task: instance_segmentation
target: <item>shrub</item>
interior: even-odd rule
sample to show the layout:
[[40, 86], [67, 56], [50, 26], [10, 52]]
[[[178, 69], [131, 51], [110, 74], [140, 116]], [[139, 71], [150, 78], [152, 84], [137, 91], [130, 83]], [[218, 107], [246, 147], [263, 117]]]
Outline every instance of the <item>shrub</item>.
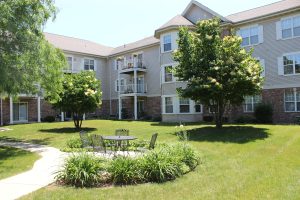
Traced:
[[144, 179], [143, 178], [140, 172], [139, 160], [138, 158], [134, 158], [126, 157], [120, 156], [122, 157], [118, 157], [112, 161], [108, 170], [112, 177], [112, 179], [114, 183], [119, 185], [130, 184], [137, 184], [137, 183], [142, 181]]
[[53, 116], [46, 116], [43, 121], [47, 122], [51, 122], [49, 123], [54, 122], [55, 122], [55, 117]]
[[169, 180], [173, 180], [182, 175], [182, 164], [178, 158], [177, 157], [173, 157], [171, 153], [170, 152], [170, 148], [165, 148], [158, 151], [153, 151], [147, 154], [142, 158], [141, 159], [141, 172], [144, 178], [148, 182], [164, 182]]
[[82, 148], [83, 146], [80, 138], [72, 138], [68, 140], [67, 143], [67, 147], [70, 148]]
[[214, 117], [212, 116], [203, 116], [203, 121], [206, 122], [213, 122], [214, 121]]
[[68, 158], [65, 163], [62, 170], [58, 171], [56, 177], [55, 177], [57, 181], [64, 184], [71, 185], [78, 187], [90, 187], [99, 185], [102, 179], [101, 178], [101, 173], [105, 168], [105, 164], [104, 160], [100, 159], [96, 156], [85, 153], [80, 153], [76, 155], [75, 154]]
[[256, 119], [257, 122], [260, 123], [272, 123], [273, 119], [273, 110], [272, 105], [268, 104], [259, 104], [259, 105], [255, 107], [254, 115]]
[[235, 123], [246, 124], [255, 123], [255, 118], [251, 116], [245, 115], [246, 116], [242, 116], [238, 117], [235, 121], [237, 122]]
[[185, 143], [184, 144], [180, 144], [173, 146], [173, 150], [170, 152], [172, 152], [174, 157], [178, 157], [178, 159], [182, 162], [187, 166], [188, 166], [189, 170], [183, 173], [185, 173], [195, 169], [200, 162], [199, 156], [196, 153], [190, 146]]

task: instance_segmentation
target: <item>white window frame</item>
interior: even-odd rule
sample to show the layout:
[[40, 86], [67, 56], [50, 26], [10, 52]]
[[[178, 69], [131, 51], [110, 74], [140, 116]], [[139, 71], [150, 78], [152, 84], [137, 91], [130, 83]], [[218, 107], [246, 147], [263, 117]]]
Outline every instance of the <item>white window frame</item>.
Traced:
[[[191, 100], [189, 98], [185, 98], [179, 97], [178, 99], [179, 105], [179, 109], [178, 109], [180, 114], [187, 114], [191, 113]], [[181, 112], [181, 106], [188, 106], [189, 108], [189, 112]], [[188, 104], [182, 104], [181, 100], [187, 100], [188, 102]]]
[[[83, 70], [88, 71], [96, 71], [96, 60], [92, 58], [83, 58]], [[85, 69], [85, 61], [88, 60], [89, 62], [89, 69], [87, 69], [89, 70]], [[90, 68], [91, 66], [90, 61], [93, 61], [94, 63], [93, 67], [95, 68], [92, 70]]]
[[175, 63], [171, 63], [169, 64], [165, 64], [161, 66], [162, 74], [162, 83], [167, 83], [172, 83], [176, 82], [173, 72], [172, 73], [172, 79], [171, 81], [167, 81], [167, 82], [165, 80], [165, 68], [168, 67], [172, 67], [172, 71], [173, 70], [176, 64]]
[[[74, 61], [74, 57], [71, 55], [67, 55], [64, 57], [66, 57], [68, 65], [68, 69], [63, 70], [66, 72], [73, 72]], [[71, 69], [69, 69], [69, 63], [68, 58], [71, 58], [72, 60], [71, 65]]]
[[[278, 74], [280, 75], [289, 76], [300, 75], [300, 73], [296, 73], [296, 66], [295, 57], [296, 55], [300, 56], [300, 52], [291, 52], [293, 53], [288, 53], [281, 55], [283, 56], [278, 59], [279, 64], [279, 68], [283, 68], [281, 70], [283, 71]], [[284, 71], [285, 67], [284, 62], [284, 57], [286, 57], [287, 56], [292, 56], [293, 58], [293, 73], [291, 74], [286, 74], [284, 73], [285, 69]]]
[[[253, 113], [255, 109], [255, 105], [260, 103], [261, 101], [261, 96], [259, 95], [255, 95], [257, 96], [251, 96], [245, 97], [244, 106], [243, 104], [243, 109], [244, 113]], [[251, 103], [252, 109], [250, 110], [247, 109], [247, 106], [245, 101], [246, 101], [246, 98], [251, 98]], [[259, 97], [259, 101], [257, 102], [254, 101], [255, 97]]]
[[[278, 22], [277, 27], [278, 31], [277, 29], [277, 39], [285, 40], [300, 37], [300, 34], [299, 36], [295, 36], [294, 29], [295, 28], [294, 25], [294, 19], [300, 17], [300, 15], [293, 15], [295, 16], [291, 16], [283, 18]], [[282, 22], [287, 20], [291, 20], [291, 36], [289, 37], [283, 38], [283, 29], [284, 31]]]
[[[163, 99], [162, 104], [163, 102], [163, 114], [174, 114], [176, 113], [175, 110], [175, 103], [174, 99], [175, 101], [175, 96], [163, 96], [162, 99]], [[171, 98], [172, 102], [172, 108], [173, 106], [172, 112], [168, 112], [168, 113], [166, 111], [166, 98]]]
[[[172, 33], [170, 33], [162, 35], [162, 50], [160, 50], [164, 53], [171, 52], [173, 51], [172, 36]], [[165, 46], [166, 44], [170, 44], [171, 47], [170, 50], [165, 50]], [[170, 43], [165, 43], [165, 37], [170, 37]]]
[[[257, 24], [249, 26], [245, 27], [241, 27], [237, 32], [237, 35], [241, 37], [242, 37], [241, 35], [241, 31], [246, 31], [248, 32], [249, 44], [245, 45], [243, 45], [241, 44], [242, 47], [248, 47], [258, 45], [262, 43], [263, 43], [263, 36], [264, 38], [263, 29], [263, 25], [260, 25]], [[257, 28], [258, 35], [257, 33], [258, 40], [257, 43], [251, 43], [251, 29], [254, 29], [252, 28]], [[252, 35], [255, 36], [257, 35]]]
[[[119, 83], [119, 79], [116, 79], [115, 82], [115, 92], [119, 92], [121, 84]], [[124, 81], [124, 85], [126, 85], [126, 79], [122, 78], [121, 77], [120, 82], [123, 80]]]
[[[199, 114], [203, 113], [203, 105], [199, 103], [197, 103], [194, 101], [192, 101], [192, 105], [194, 113]], [[200, 112], [197, 112], [196, 110], [196, 106], [200, 106]]]
[[[296, 87], [295, 89], [294, 87], [292, 91], [293, 93], [294, 101], [286, 101], [286, 89], [284, 92], [284, 108], [285, 112], [290, 113], [297, 112], [300, 112], [300, 110], [298, 111], [297, 110], [298, 107], [297, 106], [298, 101], [297, 100], [297, 92], [299, 92], [300, 92], [300, 91], [297, 91]], [[294, 111], [287, 111], [286, 108], [286, 103], [294, 103]]]
[[[195, 107], [195, 105], [198, 105], [193, 100], [189, 99], [189, 112], [187, 113], [180, 113], [180, 97], [176, 95], [162, 95], [162, 114], [167, 115], [193, 115], [202, 114], [203, 112], [203, 106], [202, 104], [198, 104], [201, 106], [201, 112], [196, 112]], [[166, 104], [165, 99], [166, 97], [170, 97], [172, 98], [173, 108], [173, 113], [166, 113], [165, 102]]]

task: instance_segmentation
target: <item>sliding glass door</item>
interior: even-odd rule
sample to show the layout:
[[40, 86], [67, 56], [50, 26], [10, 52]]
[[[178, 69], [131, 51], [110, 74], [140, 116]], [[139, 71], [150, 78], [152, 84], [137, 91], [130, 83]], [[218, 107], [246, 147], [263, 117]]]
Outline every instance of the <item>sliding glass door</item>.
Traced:
[[20, 102], [18, 103], [13, 103], [13, 121], [16, 122], [27, 122], [28, 120], [28, 103]]

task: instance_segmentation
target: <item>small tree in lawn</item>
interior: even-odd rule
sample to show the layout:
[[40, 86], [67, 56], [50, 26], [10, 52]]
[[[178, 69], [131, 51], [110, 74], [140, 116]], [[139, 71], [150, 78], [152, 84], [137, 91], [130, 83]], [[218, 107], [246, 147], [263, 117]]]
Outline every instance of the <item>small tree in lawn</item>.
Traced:
[[101, 100], [102, 94], [101, 89], [101, 85], [100, 81], [96, 79], [94, 72], [90, 71], [84, 71], [77, 74], [67, 74], [64, 76], [63, 87], [63, 91], [59, 95], [61, 100], [54, 100], [54, 107], [59, 108], [65, 112], [71, 112], [73, 117], [74, 124], [77, 129], [81, 129], [82, 121], [84, 113], [93, 112], [100, 106], [102, 102]]
[[244, 100], [245, 96], [258, 94], [261, 89], [263, 80], [260, 75], [262, 71], [262, 67], [256, 59], [252, 57], [252, 51], [248, 52], [241, 47], [242, 38], [232, 35], [221, 37], [222, 29], [220, 26], [220, 20], [215, 18], [198, 22], [194, 33], [186, 28], [181, 28], [179, 32], [178, 49], [174, 54], [174, 60], [179, 63], [175, 70], [175, 76], [181, 81], [187, 81], [187, 88], [178, 88], [178, 92], [182, 97], [189, 98], [212, 108], [214, 115], [217, 128], [222, 128], [223, 122], [223, 116], [226, 109], [231, 105], [240, 105]]

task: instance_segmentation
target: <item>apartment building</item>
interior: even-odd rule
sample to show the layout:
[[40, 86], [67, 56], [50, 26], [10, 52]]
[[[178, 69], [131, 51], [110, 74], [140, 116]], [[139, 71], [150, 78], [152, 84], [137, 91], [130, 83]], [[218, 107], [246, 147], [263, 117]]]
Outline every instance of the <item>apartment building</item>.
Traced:
[[[192, 0], [181, 15], [177, 15], [164, 24], [155, 31], [153, 36], [115, 48], [105, 46], [89, 41], [53, 34], [45, 33], [47, 39], [51, 43], [65, 52], [70, 68], [64, 73], [77, 73], [82, 70], [91, 70], [95, 71], [97, 78], [102, 81], [103, 99], [102, 107], [94, 113], [86, 114], [86, 116], [115, 116], [120, 119], [126, 117], [136, 120], [145, 117], [159, 118], [167, 122], [185, 122], [202, 121], [203, 117], [212, 115], [209, 109], [189, 99], [180, 98], [175, 89], [179, 87], [184, 87], [186, 83], [177, 81], [172, 72], [172, 68], [177, 65], [172, 58], [172, 53], [177, 47], [178, 29], [182, 26], [193, 28], [197, 21], [217, 17], [221, 19], [225, 31], [232, 27], [243, 39], [242, 46], [248, 50], [254, 47], [254, 56], [260, 61], [264, 68], [262, 75], [265, 79], [262, 94], [254, 97], [245, 97], [245, 102], [243, 106], [232, 108], [231, 112], [227, 114], [231, 121], [242, 115], [252, 115], [256, 104], [263, 102], [272, 103], [274, 110], [274, 123], [293, 123], [296, 117], [300, 116], [300, 6], [300, 0], [286, 0], [226, 16], [222, 16], [196, 1]], [[49, 104], [44, 101], [43, 97], [22, 95], [16, 103], [11, 97], [1, 101], [1, 121], [5, 123], [39, 122], [45, 116], [59, 114], [59, 111], [53, 110]], [[61, 119], [68, 117], [68, 113], [62, 113]]]

